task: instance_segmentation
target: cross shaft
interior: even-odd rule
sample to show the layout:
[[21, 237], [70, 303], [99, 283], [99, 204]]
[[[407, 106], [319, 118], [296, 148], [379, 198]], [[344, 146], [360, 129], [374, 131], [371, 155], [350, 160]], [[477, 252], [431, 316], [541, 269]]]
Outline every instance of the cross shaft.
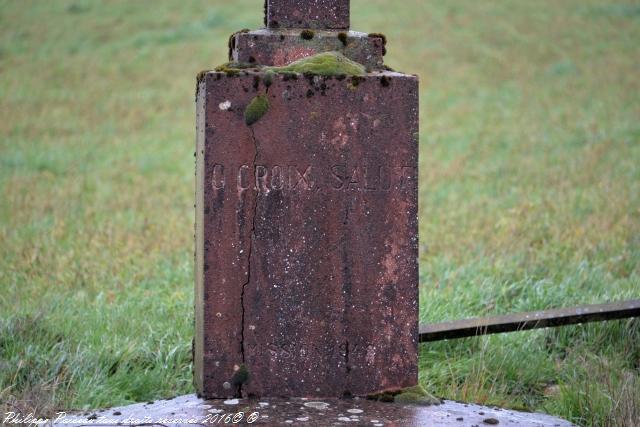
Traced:
[[265, 0], [265, 24], [269, 29], [308, 28], [326, 30], [345, 30], [349, 28], [350, 12], [350, 0]]

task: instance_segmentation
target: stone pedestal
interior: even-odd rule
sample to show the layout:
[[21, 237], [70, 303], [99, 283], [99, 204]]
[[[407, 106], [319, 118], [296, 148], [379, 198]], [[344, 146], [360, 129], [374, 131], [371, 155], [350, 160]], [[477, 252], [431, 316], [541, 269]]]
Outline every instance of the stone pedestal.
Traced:
[[[276, 74], [257, 67], [231, 72], [207, 72], [200, 77], [197, 95], [196, 290], [195, 384], [202, 397], [225, 398], [238, 396], [333, 397], [368, 394], [416, 385], [418, 372], [418, 232], [417, 228], [418, 86], [417, 77], [374, 68], [363, 76]], [[267, 108], [248, 121], [247, 111], [258, 101]], [[281, 38], [275, 33], [268, 34], [274, 41]]]
[[64, 414], [52, 425], [71, 426], [106, 425], [136, 426], [160, 424], [166, 426], [205, 425], [219, 425], [304, 426], [322, 427], [345, 426], [414, 426], [461, 427], [494, 425], [513, 427], [576, 427], [572, 423], [545, 414], [520, 412], [491, 407], [447, 401], [435, 406], [413, 405], [375, 402], [363, 399], [325, 399], [321, 401], [306, 399], [268, 399], [254, 400], [234, 399], [225, 401], [219, 400], [201, 400], [192, 394], [169, 399], [77, 414]]

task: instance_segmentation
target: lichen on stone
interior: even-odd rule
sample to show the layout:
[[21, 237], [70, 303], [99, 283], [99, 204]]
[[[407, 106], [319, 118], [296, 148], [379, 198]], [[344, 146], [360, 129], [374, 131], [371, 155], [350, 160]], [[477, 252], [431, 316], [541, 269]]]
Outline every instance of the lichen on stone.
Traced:
[[200, 83], [205, 79], [206, 75], [212, 70], [202, 70], [197, 74], [196, 79], [195, 95], [197, 99]]
[[269, 103], [266, 95], [259, 95], [253, 98], [253, 99], [246, 108], [244, 114], [245, 123], [249, 126], [253, 125], [255, 123], [262, 118], [269, 108]]
[[387, 42], [387, 38], [384, 34], [380, 33], [369, 33], [368, 36], [370, 38], [377, 38], [381, 39], [382, 43], [382, 55], [385, 56], [387, 52], [386, 48]]
[[251, 32], [250, 31], [250, 30], [245, 28], [230, 35], [228, 42], [229, 56], [230, 59], [232, 56], [233, 49], [235, 48], [236, 37], [238, 34]]
[[368, 36], [370, 38], [378, 38], [382, 39], [382, 43], [386, 46], [387, 42], [387, 36], [381, 33], [369, 33]]
[[265, 67], [266, 70], [271, 70], [277, 73], [290, 73], [311, 74], [327, 76], [346, 75], [354, 75], [358, 76], [366, 74], [365, 66], [349, 59], [340, 53], [335, 52], [326, 52], [318, 54], [295, 61], [285, 66], [279, 67]]

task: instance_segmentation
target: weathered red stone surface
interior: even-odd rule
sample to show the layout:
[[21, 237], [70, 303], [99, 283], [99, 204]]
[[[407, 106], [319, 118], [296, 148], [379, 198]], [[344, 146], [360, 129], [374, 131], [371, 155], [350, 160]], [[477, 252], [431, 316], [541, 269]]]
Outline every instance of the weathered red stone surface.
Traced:
[[268, 28], [276, 29], [279, 28], [306, 28], [329, 29], [349, 29], [350, 5], [349, 0], [313, 0], [309, 1], [291, 0], [266, 0], [265, 5], [266, 24]]
[[268, 65], [283, 66], [302, 58], [329, 51], [338, 51], [350, 59], [372, 68], [380, 68], [383, 64], [383, 58], [385, 51], [385, 40], [379, 35], [370, 35], [353, 31], [338, 33], [334, 31], [315, 31], [312, 38], [308, 39], [303, 38], [300, 30], [275, 30], [263, 29], [259, 30], [239, 32], [232, 35], [230, 42], [230, 61]]
[[[275, 76], [268, 88], [261, 72], [247, 71], [236, 77], [210, 71], [199, 84], [198, 113], [196, 264], [196, 308], [195, 377], [199, 392], [206, 397], [259, 396], [323, 396], [364, 395], [383, 390], [416, 385], [418, 370], [417, 164], [418, 148], [418, 82], [415, 76], [386, 72], [371, 73], [363, 77]], [[267, 94], [269, 110], [252, 126], [245, 125], [244, 109], [258, 94]], [[249, 372], [249, 382], [236, 387], [237, 369], [244, 364]]]

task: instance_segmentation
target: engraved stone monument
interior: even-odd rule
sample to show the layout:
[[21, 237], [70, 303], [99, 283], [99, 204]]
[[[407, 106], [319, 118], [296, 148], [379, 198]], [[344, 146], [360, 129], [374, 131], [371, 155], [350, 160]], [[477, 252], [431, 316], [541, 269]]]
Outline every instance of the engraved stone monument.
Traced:
[[267, 29], [237, 32], [230, 38], [230, 63], [199, 75], [197, 90], [196, 209], [196, 332], [194, 344], [195, 383], [199, 394], [207, 398], [260, 397], [325, 397], [360, 396], [417, 385], [418, 373], [418, 242], [417, 219], [418, 135], [418, 77], [392, 71], [383, 65], [386, 39], [381, 35], [349, 31], [349, 0], [267, 0], [265, 9]]

